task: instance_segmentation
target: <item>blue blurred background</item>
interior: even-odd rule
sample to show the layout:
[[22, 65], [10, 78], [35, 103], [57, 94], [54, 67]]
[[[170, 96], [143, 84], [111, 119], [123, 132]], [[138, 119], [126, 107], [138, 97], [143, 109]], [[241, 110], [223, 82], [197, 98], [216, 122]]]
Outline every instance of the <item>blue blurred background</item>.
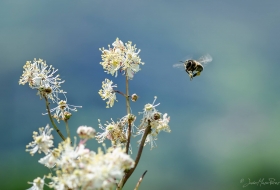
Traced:
[[[79, 125], [88, 125], [98, 129], [98, 118], [104, 123], [111, 118], [115, 120], [125, 115], [126, 109], [123, 97], [118, 96], [118, 101], [113, 108], [105, 109], [106, 104], [97, 93], [105, 77], [118, 84], [118, 90], [125, 91], [124, 76], [116, 78], [103, 72], [99, 48], [106, 47], [118, 37], [124, 42], [131, 41], [141, 49], [140, 57], [145, 64], [130, 83], [130, 93], [137, 93], [140, 97], [138, 101], [131, 104], [133, 113], [138, 114], [146, 103], [152, 103], [154, 96], [158, 96], [157, 102], [162, 103], [157, 107], [161, 113], [168, 113], [171, 117], [170, 125], [172, 133], [159, 133], [157, 148], [151, 151], [150, 147], [146, 147], [138, 167], [124, 189], [133, 189], [139, 178], [147, 168], [148, 171], [139, 189], [167, 190], [172, 189], [223, 189], [232, 190], [239, 189], [279, 189], [280, 185], [249, 185], [243, 188], [244, 184], [262, 179], [266, 182], [271, 178], [280, 183], [280, 115], [279, 84], [280, 54], [279, 48], [280, 38], [280, 0], [260, 1], [252, 0], [222, 1], [218, 0], [208, 1], [145, 1], [109, 0], [105, 1], [89, 0], [78, 1], [60, 0], [41, 1], [37, 0], [15, 1], [1, 0], [0, 5], [0, 57], [1, 97], [0, 101], [1, 125], [0, 189], [7, 190], [26, 189], [30, 187], [27, 182], [51, 172], [37, 162], [42, 155], [31, 156], [25, 152], [25, 146], [32, 141], [32, 132], [49, 123], [48, 117], [41, 114], [45, 112], [45, 103], [27, 86], [18, 86], [18, 80], [22, 73], [22, 67], [26, 61], [41, 58], [58, 69], [62, 79], [67, 81], [62, 86], [67, 93], [69, 104], [84, 106], [69, 120], [73, 137]], [[214, 60], [206, 66], [201, 76], [191, 81], [183, 70], [173, 68], [172, 65], [189, 57], [196, 59], [208, 52]], [[95, 151], [100, 145], [94, 140], [87, 145]], [[136, 137], [133, 142], [133, 157], [137, 153]], [[56, 146], [60, 139], [54, 132]], [[59, 125], [65, 135], [64, 125]]]

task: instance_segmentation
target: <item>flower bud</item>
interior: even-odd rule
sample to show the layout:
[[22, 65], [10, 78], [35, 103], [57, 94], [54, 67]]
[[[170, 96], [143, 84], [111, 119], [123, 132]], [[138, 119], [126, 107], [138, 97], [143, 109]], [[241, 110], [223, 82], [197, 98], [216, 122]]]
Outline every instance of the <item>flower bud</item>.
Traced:
[[134, 115], [130, 114], [128, 116], [128, 122], [131, 123], [135, 121], [136, 117]]
[[133, 94], [131, 97], [131, 100], [135, 102], [138, 98], [137, 94]]
[[64, 114], [64, 119], [65, 121], [71, 119], [69, 118], [73, 115], [69, 112], [65, 111]]
[[156, 120], [160, 119], [160, 115], [157, 111], [154, 115], [154, 120]]
[[80, 126], [77, 130], [77, 134], [78, 134], [80, 138], [85, 139], [87, 139], [94, 138], [96, 134], [96, 132], [94, 128], [85, 126]]

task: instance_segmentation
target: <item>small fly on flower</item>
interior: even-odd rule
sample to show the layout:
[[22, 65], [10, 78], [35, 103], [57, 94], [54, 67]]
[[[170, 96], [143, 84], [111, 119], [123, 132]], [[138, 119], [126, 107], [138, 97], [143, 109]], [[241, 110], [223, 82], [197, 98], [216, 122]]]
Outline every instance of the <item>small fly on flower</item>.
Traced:
[[185, 61], [179, 61], [183, 63], [175, 64], [173, 64], [173, 67], [176, 68], [184, 67], [186, 72], [187, 72], [191, 80], [195, 77], [200, 75], [204, 68], [203, 65], [205, 66], [208, 63], [212, 61], [212, 57], [208, 54], [207, 54], [197, 59], [199, 60], [188, 59]]

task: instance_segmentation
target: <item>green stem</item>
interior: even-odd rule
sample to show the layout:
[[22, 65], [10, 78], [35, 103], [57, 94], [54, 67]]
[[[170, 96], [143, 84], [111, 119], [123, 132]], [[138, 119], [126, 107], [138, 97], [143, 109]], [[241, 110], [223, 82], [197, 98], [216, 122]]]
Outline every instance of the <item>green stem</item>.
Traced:
[[47, 110], [49, 118], [54, 128], [62, 139], [64, 142], [65, 138], [61, 132], [56, 125], [51, 115], [50, 108], [49, 109], [49, 104], [48, 100], [46, 96], [44, 96], [46, 103]]

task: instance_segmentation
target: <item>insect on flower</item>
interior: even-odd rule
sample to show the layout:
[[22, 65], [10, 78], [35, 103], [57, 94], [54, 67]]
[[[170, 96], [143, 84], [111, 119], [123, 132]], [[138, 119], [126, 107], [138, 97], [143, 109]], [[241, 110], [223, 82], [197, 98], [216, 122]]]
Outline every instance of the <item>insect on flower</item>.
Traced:
[[195, 77], [200, 75], [204, 68], [203, 65], [205, 66], [208, 63], [212, 61], [212, 57], [208, 54], [207, 54], [197, 59], [199, 60], [188, 59], [185, 61], [179, 61], [183, 63], [175, 64], [173, 64], [173, 67], [176, 68], [184, 67], [186, 72], [187, 72], [191, 80]]

